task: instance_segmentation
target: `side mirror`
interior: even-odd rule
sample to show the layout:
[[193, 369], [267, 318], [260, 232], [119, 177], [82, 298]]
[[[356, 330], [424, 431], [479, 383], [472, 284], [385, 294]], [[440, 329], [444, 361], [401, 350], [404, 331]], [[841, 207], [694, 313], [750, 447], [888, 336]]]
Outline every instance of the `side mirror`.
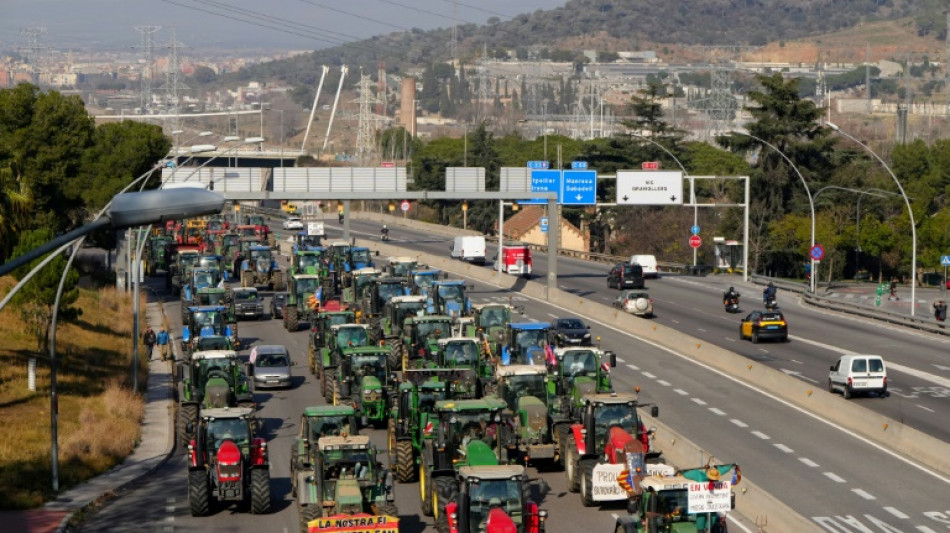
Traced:
[[607, 354], [609, 358], [609, 364], [611, 368], [616, 367], [616, 364], [617, 360], [615, 352], [609, 351], [608, 350]]
[[658, 406], [654, 405], [651, 409], [651, 416], [655, 418], [658, 417], [659, 413], [659, 409]]
[[829, 370], [832, 371], [836, 370], [835, 369], [835, 367], [834, 366], [830, 366]]

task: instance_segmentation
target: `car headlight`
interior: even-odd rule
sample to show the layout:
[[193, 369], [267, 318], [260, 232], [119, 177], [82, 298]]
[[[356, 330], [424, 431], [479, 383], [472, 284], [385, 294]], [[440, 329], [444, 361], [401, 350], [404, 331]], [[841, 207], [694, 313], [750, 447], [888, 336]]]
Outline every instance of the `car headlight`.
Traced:
[[589, 333], [588, 333], [584, 334], [584, 336], [585, 340], [586, 338], [590, 338], [591, 336], [591, 334]]

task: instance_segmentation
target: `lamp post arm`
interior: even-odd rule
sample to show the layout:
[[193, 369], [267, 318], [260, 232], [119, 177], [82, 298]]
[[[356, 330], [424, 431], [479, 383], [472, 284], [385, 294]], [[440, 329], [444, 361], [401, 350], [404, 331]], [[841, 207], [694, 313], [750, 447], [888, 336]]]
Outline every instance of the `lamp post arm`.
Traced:
[[61, 246], [66, 245], [71, 242], [92, 232], [104, 227], [108, 227], [111, 223], [111, 218], [99, 217], [91, 222], [72, 231], [55, 238], [32, 250], [0, 266], [0, 276], [5, 275], [39, 257]]

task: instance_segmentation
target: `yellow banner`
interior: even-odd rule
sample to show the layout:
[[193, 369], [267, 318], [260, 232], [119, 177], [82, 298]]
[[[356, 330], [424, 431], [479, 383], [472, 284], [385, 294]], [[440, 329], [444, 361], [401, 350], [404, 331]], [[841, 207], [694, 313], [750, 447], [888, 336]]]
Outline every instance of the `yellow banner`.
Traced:
[[308, 533], [398, 533], [398, 518], [389, 516], [374, 516], [367, 514], [357, 515], [340, 515], [318, 518], [308, 523]]

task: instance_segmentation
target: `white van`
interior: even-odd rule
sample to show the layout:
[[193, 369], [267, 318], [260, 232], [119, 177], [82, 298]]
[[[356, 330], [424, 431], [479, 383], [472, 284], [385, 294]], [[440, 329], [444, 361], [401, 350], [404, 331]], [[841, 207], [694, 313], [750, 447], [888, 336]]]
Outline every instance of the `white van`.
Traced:
[[835, 365], [830, 367], [828, 386], [829, 392], [841, 391], [845, 399], [849, 399], [856, 393], [876, 393], [881, 397], [887, 397], [887, 377], [886, 366], [882, 357], [875, 355], [846, 355], [839, 358]]
[[486, 250], [486, 242], [484, 236], [458, 236], [454, 238], [452, 246], [450, 247], [451, 257], [470, 262], [481, 264], [485, 264]]
[[639, 264], [643, 270], [643, 278], [658, 278], [657, 261], [655, 255], [631, 255], [630, 264]]

